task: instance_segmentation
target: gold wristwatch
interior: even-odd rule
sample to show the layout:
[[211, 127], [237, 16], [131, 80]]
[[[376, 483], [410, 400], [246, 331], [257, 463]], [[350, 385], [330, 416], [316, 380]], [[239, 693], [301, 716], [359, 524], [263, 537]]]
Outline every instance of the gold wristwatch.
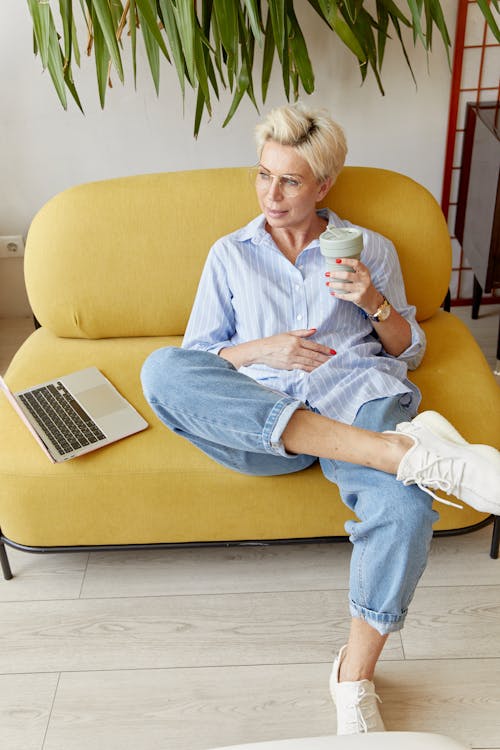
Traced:
[[391, 310], [391, 305], [384, 295], [382, 302], [377, 309], [374, 314], [368, 314], [368, 317], [371, 321], [378, 322], [376, 323], [385, 321], [389, 317]]

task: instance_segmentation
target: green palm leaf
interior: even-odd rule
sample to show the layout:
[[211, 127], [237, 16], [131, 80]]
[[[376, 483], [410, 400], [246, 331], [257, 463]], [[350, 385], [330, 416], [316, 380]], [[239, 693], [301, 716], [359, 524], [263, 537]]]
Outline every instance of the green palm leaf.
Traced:
[[[61, 105], [66, 108], [68, 90], [81, 110], [81, 106], [72, 72], [72, 61], [80, 66], [80, 52], [76, 33], [75, 6], [83, 12], [88, 31], [87, 50], [94, 57], [100, 102], [103, 108], [112, 66], [123, 83], [124, 77], [121, 52], [130, 38], [134, 83], [137, 79], [137, 28], [141, 28], [141, 35], [155, 89], [159, 92], [161, 56], [175, 66], [182, 96], [185, 97], [186, 79], [196, 95], [195, 134], [199, 132], [204, 111], [212, 112], [211, 96], [219, 97], [219, 87], [228, 87], [232, 94], [232, 101], [224, 125], [230, 121], [245, 94], [258, 106], [254, 88], [255, 46], [261, 46], [260, 95], [266, 101], [275, 56], [279, 61], [285, 97], [298, 98], [301, 87], [307, 94], [314, 91], [314, 72], [308, 52], [306, 38], [295, 11], [305, 0], [197, 0], [51, 0], [26, 0], [32, 23], [34, 53], [40, 56], [43, 70], [47, 68]], [[393, 38], [398, 41], [409, 70], [415, 80], [402, 32], [403, 25], [412, 30], [414, 44], [421, 44], [427, 52], [431, 51], [435, 35], [441, 38], [448, 56], [451, 43], [443, 11], [443, 0], [306, 0], [322, 21], [356, 58], [363, 82], [371, 70], [383, 94], [381, 72], [387, 45]], [[475, 0], [496, 39], [500, 41], [498, 18], [500, 0]], [[57, 29], [51, 7], [58, 7]]]
[[247, 13], [252, 34], [258, 45], [262, 47], [263, 41], [262, 23], [260, 7], [256, 0], [242, 0]]
[[129, 22], [131, 44], [132, 64], [133, 68], [134, 86], [136, 86], [137, 76], [137, 62], [136, 58], [137, 38], [137, 10], [135, 0], [130, 0], [129, 14], [128, 18]]
[[[151, 26], [145, 18], [142, 10], [144, 3], [138, 4], [138, 11], [141, 29], [149, 65], [157, 96], [159, 93], [160, 59], [159, 52], [160, 48], [154, 33], [151, 29]], [[151, 0], [145, 0], [147, 6]], [[151, 5], [150, 5], [151, 16], [153, 12]]]
[[154, 39], [157, 45], [167, 59], [169, 60], [169, 54], [159, 28], [155, 0], [135, 0], [135, 3], [138, 10], [142, 28], [147, 27], [148, 31], [147, 39]]
[[110, 56], [109, 49], [107, 45], [100, 25], [97, 18], [95, 8], [92, 8], [91, 18], [93, 27], [94, 39], [94, 53], [99, 96], [101, 108], [104, 108], [105, 103], [106, 91], [108, 83]]
[[317, 8], [330, 27], [357, 58], [360, 63], [366, 62], [366, 56], [362, 46], [349, 25], [344, 19], [341, 14], [341, 4], [330, 0], [318, 0], [317, 4]]
[[408, 5], [410, 9], [412, 17], [412, 21], [413, 35], [414, 43], [419, 38], [423, 45], [427, 48], [426, 39], [423, 33], [421, 23], [422, 0], [407, 0]]
[[78, 67], [80, 64], [80, 52], [78, 42], [77, 32], [75, 23], [73, 15], [72, 22], [72, 32], [71, 36], [72, 40], [72, 48], [74, 56], [75, 61]]
[[195, 49], [195, 32], [196, 23], [193, 0], [179, 0], [175, 3], [170, 0], [166, 0], [171, 3], [176, 25], [180, 40], [189, 80], [194, 84], [196, 80]]
[[494, 35], [497, 42], [500, 42], [500, 31], [493, 14], [491, 10], [491, 6], [492, 4], [498, 14], [499, 10], [499, 5], [498, 0], [491, 0], [491, 4], [486, 0], [476, 0], [481, 10], [490, 29]]
[[34, 37], [36, 41], [36, 45], [41, 57], [42, 65], [44, 69], [48, 66], [49, 56], [50, 32], [50, 25], [51, 11], [48, 3], [42, 3], [38, 0], [27, 0], [29, 9], [32, 17], [33, 23]]
[[100, 35], [107, 48], [109, 56], [118, 74], [121, 81], [123, 82], [124, 78], [122, 63], [119, 48], [116, 37], [116, 28], [113, 21], [113, 17], [107, 0], [93, 0], [92, 4], [93, 12], [93, 17], [94, 31], [98, 25], [100, 28]]
[[270, 11], [268, 13], [265, 31], [265, 40], [263, 56], [261, 85], [262, 95], [264, 103], [266, 99], [274, 59], [275, 45], [274, 36], [272, 32], [272, 24]]
[[285, 0], [270, 0], [269, 5], [269, 12], [271, 20], [271, 26], [278, 55], [281, 61], [285, 57], [286, 39]]
[[60, 47], [56, 29], [50, 17], [49, 34], [48, 57], [48, 69], [60, 100], [64, 108], [67, 109], [66, 87], [64, 77], [64, 58]]
[[[182, 94], [184, 97], [185, 89], [186, 68], [179, 34], [176, 24], [171, 2], [168, 0], [159, 0], [159, 7], [162, 20], [169, 43], [181, 88]], [[193, 87], [196, 83], [190, 79], [190, 83]]]
[[71, 0], [59, 0], [60, 13], [63, 25], [64, 51], [65, 64], [70, 64], [72, 55], [73, 41], [72, 37], [74, 25], [73, 20], [72, 4]]
[[[306, 93], [311, 94], [314, 90], [314, 75], [305, 40], [303, 34], [296, 17], [292, 4], [288, 5], [288, 16], [290, 28], [290, 45], [292, 65], [298, 76]], [[298, 91], [296, 86], [295, 92], [296, 98], [298, 95]]]

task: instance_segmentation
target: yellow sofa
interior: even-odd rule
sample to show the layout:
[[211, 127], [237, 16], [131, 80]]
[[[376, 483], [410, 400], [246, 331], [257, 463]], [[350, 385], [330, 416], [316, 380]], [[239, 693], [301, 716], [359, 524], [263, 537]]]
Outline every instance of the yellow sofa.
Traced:
[[[30, 303], [40, 326], [16, 353], [5, 378], [13, 391], [92, 365], [98, 367], [150, 423], [148, 430], [90, 454], [57, 466], [50, 464], [4, 398], [0, 398], [0, 551], [5, 577], [11, 576], [4, 543], [32, 552], [120, 545], [166, 545], [345, 537], [344, 523], [351, 515], [317, 466], [290, 476], [258, 478], [239, 475], [220, 466], [162, 426], [151, 413], [141, 391], [139, 375], [143, 360], [158, 347], [180, 344], [204, 261], [211, 243], [259, 213], [248, 170], [235, 168], [136, 176], [81, 185], [53, 197], [34, 218], [26, 243], [25, 274]], [[451, 252], [446, 223], [434, 198], [422, 187], [403, 175], [379, 169], [351, 167], [345, 168], [324, 202], [342, 216], [384, 234], [394, 241], [399, 254], [410, 302], [415, 304], [429, 343], [424, 362], [411, 376], [423, 392], [422, 408], [440, 410], [471, 441], [500, 445], [498, 420], [500, 393], [484, 357], [466, 327], [456, 317], [440, 309], [450, 280]], [[493, 519], [466, 506], [461, 510], [438, 504], [441, 517], [435, 529], [442, 533], [476, 529]], [[498, 548], [498, 522], [491, 552], [494, 557]]]

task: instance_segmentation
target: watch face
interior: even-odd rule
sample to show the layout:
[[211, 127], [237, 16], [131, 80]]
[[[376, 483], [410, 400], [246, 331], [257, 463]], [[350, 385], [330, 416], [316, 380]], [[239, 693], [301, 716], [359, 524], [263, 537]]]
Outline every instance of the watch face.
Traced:
[[383, 305], [383, 306], [377, 316], [377, 320], [380, 321], [385, 321], [389, 317], [391, 310], [391, 306], [390, 304], [386, 299]]

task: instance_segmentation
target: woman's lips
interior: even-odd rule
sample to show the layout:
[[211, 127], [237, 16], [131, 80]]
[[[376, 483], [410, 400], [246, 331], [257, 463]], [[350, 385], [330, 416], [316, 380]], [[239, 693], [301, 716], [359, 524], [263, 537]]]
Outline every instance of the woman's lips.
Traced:
[[288, 212], [285, 210], [275, 210], [267, 208], [266, 210], [269, 217], [274, 218], [279, 218], [285, 215]]

